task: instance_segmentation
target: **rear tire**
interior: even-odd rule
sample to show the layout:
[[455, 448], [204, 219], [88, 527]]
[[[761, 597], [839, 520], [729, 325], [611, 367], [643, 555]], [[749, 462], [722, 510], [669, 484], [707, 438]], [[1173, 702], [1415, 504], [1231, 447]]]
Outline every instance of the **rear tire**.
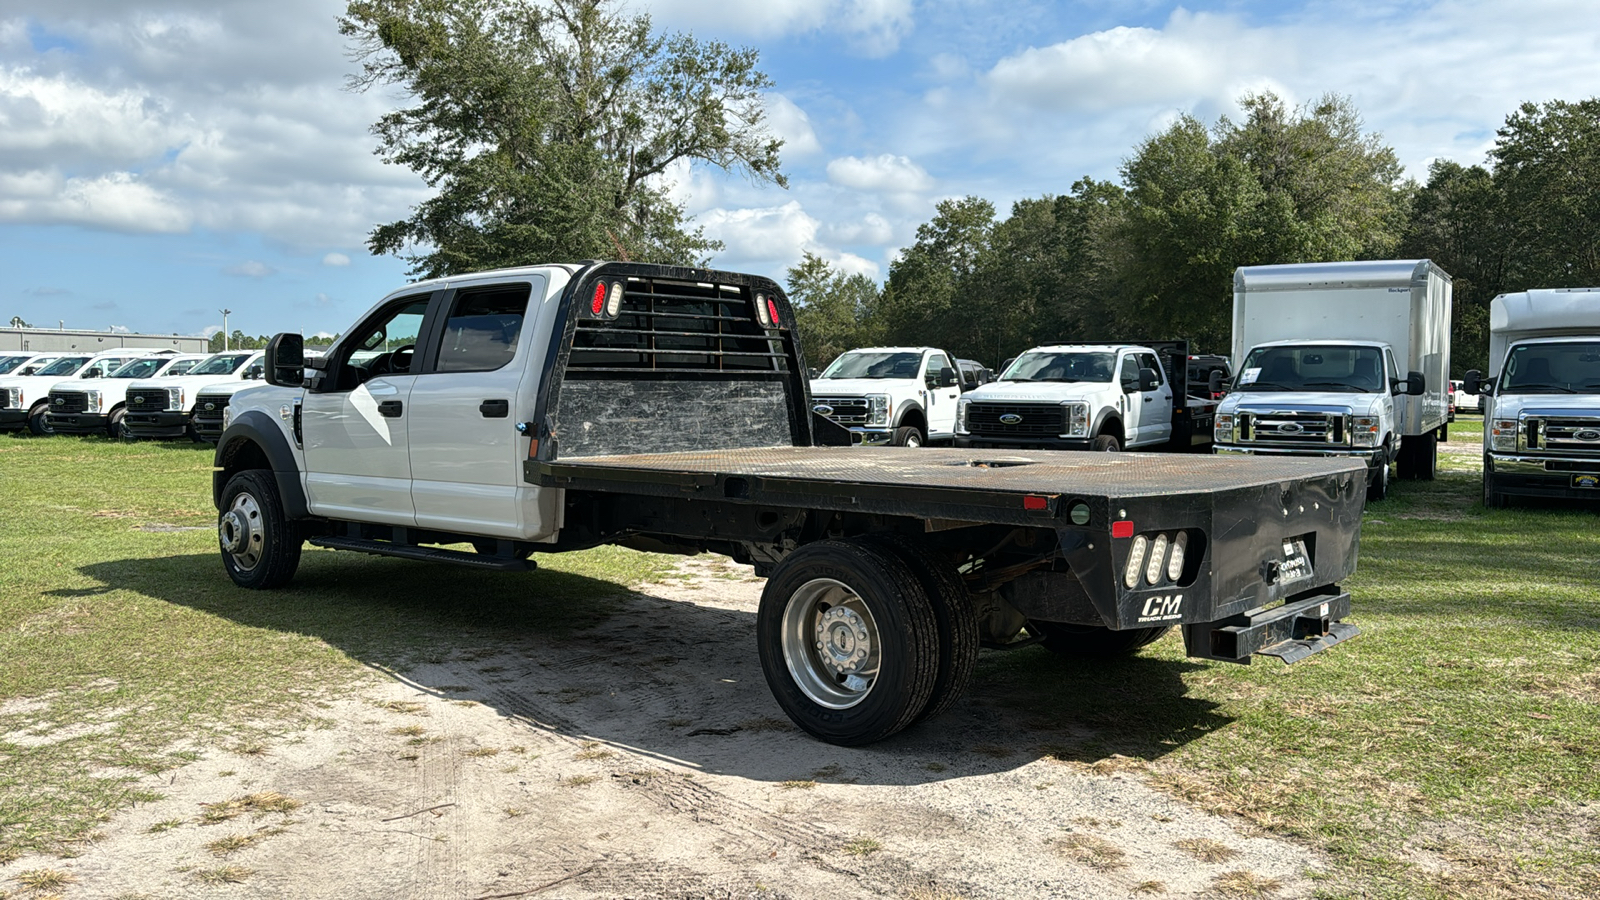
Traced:
[[28, 427], [33, 435], [49, 435], [54, 433], [54, 427], [48, 422], [47, 415], [48, 407], [41, 403], [31, 411], [28, 418]]
[[252, 589], [270, 589], [283, 586], [293, 578], [301, 556], [302, 542], [299, 531], [286, 520], [283, 504], [274, 477], [266, 470], [255, 469], [237, 473], [228, 482], [223, 492], [218, 525], [219, 542], [225, 569], [236, 585]]
[[1029, 621], [1028, 629], [1044, 637], [1043, 646], [1051, 652], [1064, 657], [1109, 657], [1129, 655], [1159, 639], [1169, 630], [1171, 626], [1160, 626], [1117, 631], [1101, 626], [1091, 626]]
[[920, 447], [924, 445], [926, 440], [920, 428], [913, 426], [903, 426], [896, 429], [893, 438], [893, 445], [907, 447]]
[[977, 613], [964, 581], [949, 561], [915, 540], [904, 535], [886, 534], [870, 537], [869, 541], [897, 555], [915, 574], [931, 604], [937, 627], [938, 666], [932, 694], [927, 706], [915, 719], [920, 722], [942, 715], [960, 698], [970, 684], [977, 662], [981, 638]]
[[801, 547], [777, 566], [764, 589], [757, 617], [757, 642], [764, 674], [777, 703], [797, 726], [823, 741], [842, 746], [861, 746], [886, 738], [911, 724], [928, 707], [938, 673], [938, 628], [933, 608], [916, 575], [894, 554], [862, 541], [823, 540]]
[[1122, 448], [1121, 443], [1115, 435], [1107, 434], [1102, 434], [1095, 437], [1092, 442], [1090, 449], [1096, 452], [1119, 452]]
[[1367, 489], [1367, 502], [1375, 502], [1385, 500], [1388, 496], [1390, 472], [1389, 468], [1390, 464], [1386, 452], [1380, 454], [1377, 460], [1377, 465]]

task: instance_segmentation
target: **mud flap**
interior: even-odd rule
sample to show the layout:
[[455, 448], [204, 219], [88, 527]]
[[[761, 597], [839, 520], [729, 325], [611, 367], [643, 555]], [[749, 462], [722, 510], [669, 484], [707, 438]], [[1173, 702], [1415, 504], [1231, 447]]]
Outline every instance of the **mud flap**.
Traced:
[[1256, 655], [1275, 656], [1290, 665], [1360, 633], [1356, 626], [1341, 621], [1351, 610], [1351, 595], [1333, 586], [1317, 593], [1292, 599], [1278, 607], [1248, 612], [1215, 622], [1184, 625], [1184, 634], [1188, 656], [1250, 665]]

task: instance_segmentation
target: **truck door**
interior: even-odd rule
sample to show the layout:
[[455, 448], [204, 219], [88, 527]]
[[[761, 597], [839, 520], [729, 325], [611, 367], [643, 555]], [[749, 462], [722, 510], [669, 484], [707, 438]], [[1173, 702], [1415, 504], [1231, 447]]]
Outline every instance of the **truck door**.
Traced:
[[1154, 390], [1141, 392], [1141, 405], [1140, 422], [1141, 442], [1145, 444], [1160, 444], [1171, 440], [1174, 402], [1183, 402], [1181, 398], [1175, 398], [1171, 384], [1162, 365], [1153, 353], [1142, 352], [1137, 355], [1139, 368], [1155, 370], [1159, 382]]
[[407, 430], [416, 346], [433, 294], [420, 294], [395, 300], [384, 306], [351, 332], [351, 340], [340, 341], [317, 383], [304, 392], [301, 411], [307, 498], [311, 511], [319, 515], [405, 525], [416, 524], [410, 489], [410, 467]]
[[541, 530], [539, 521], [522, 522], [529, 515], [538, 520], [538, 503], [524, 503], [524, 493], [540, 489], [524, 484], [521, 468], [523, 443], [517, 430], [519, 388], [530, 367], [534, 330], [529, 300], [545, 296], [545, 277], [532, 275], [515, 281], [459, 288], [444, 299], [442, 327], [431, 333], [411, 402], [410, 435], [412, 494], [418, 525], [508, 538], [529, 537]]
[[1140, 444], [1143, 435], [1141, 421], [1144, 414], [1143, 396], [1139, 390], [1138, 368], [1139, 364], [1136, 354], [1130, 352], [1123, 354], [1118, 371], [1121, 392], [1118, 403], [1124, 427], [1124, 447], [1131, 447]]
[[941, 386], [939, 380], [942, 369], [953, 365], [948, 356], [941, 351], [928, 354], [923, 372], [925, 404], [929, 436], [939, 435], [948, 437], [954, 434], [955, 415], [960, 393], [959, 378], [956, 385]]

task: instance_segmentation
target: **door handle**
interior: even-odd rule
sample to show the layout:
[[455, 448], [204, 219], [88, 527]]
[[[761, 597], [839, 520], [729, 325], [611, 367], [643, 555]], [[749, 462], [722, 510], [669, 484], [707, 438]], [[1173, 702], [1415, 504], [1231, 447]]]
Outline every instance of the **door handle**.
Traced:
[[506, 418], [509, 414], [509, 401], [504, 399], [490, 399], [481, 402], [479, 408], [480, 414], [486, 418]]
[[1143, 398], [1143, 402], [1147, 403], [1152, 402], [1154, 398], [1147, 396]]
[[396, 418], [401, 416], [403, 411], [403, 405], [402, 401], [396, 400], [386, 400], [378, 403], [378, 411], [381, 417]]

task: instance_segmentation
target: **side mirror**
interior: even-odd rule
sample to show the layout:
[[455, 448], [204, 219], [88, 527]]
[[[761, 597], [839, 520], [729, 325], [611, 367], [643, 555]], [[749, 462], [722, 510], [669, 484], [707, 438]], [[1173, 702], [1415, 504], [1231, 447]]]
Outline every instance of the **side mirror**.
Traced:
[[1425, 393], [1426, 389], [1426, 384], [1425, 379], [1422, 373], [1413, 371], [1408, 376], [1406, 382], [1405, 393], [1410, 396], [1419, 396]]
[[105, 373], [100, 369], [96, 368], [92, 368], [84, 373], [83, 377], [87, 379], [101, 378]]
[[1214, 394], [1222, 393], [1224, 389], [1224, 379], [1222, 369], [1211, 369], [1208, 381], [1208, 392]]
[[1482, 393], [1483, 384], [1481, 371], [1474, 369], [1466, 372], [1463, 380], [1462, 391], [1467, 394], [1478, 395]]
[[285, 332], [274, 336], [266, 347], [262, 363], [264, 379], [270, 385], [296, 387], [303, 386], [305, 361], [302, 335]]
[[938, 380], [938, 386], [943, 387], [955, 386], [958, 382], [955, 369], [946, 365], [940, 369]]
[[1142, 392], [1152, 391], [1158, 389], [1160, 382], [1159, 376], [1155, 370], [1150, 368], [1141, 368], [1139, 371], [1138, 390]]

